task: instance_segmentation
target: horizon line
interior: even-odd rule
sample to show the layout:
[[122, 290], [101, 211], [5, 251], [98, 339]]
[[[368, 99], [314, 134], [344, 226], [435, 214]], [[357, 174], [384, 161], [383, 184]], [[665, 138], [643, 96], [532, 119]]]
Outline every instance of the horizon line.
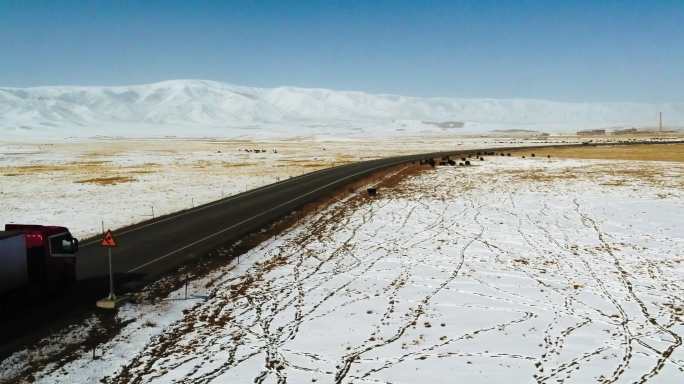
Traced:
[[112, 85], [92, 85], [62, 84], [42, 85], [22, 87], [0, 85], [0, 90], [23, 90], [57, 88], [86, 88], [90, 89], [105, 88], [124, 88], [148, 86], [176, 82], [198, 82], [215, 83], [232, 87], [260, 90], [292, 89], [299, 90], [314, 90], [344, 93], [352, 93], [376, 96], [382, 96], [401, 97], [413, 99], [452, 100], [483, 101], [528, 101], [549, 102], [563, 104], [620, 104], [653, 105], [684, 104], [684, 101], [673, 101], [651, 102], [629, 101], [572, 101], [548, 98], [549, 99], [526, 97], [505, 97], [501, 98], [493, 97], [464, 97], [442, 96], [417, 96], [395, 93], [360, 91], [362, 90], [339, 89], [320, 87], [307, 87], [286, 85], [282, 85], [271, 87], [244, 85], [217, 80], [194, 78], [178, 78], [150, 82]]

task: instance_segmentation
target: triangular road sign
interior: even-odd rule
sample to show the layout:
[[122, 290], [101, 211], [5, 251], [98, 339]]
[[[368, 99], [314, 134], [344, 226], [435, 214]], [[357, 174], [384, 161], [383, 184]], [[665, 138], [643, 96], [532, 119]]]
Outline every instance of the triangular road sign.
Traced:
[[101, 245], [105, 247], [116, 247], [116, 243], [113, 237], [111, 230], [107, 230], [107, 232], [105, 233], [101, 242]]

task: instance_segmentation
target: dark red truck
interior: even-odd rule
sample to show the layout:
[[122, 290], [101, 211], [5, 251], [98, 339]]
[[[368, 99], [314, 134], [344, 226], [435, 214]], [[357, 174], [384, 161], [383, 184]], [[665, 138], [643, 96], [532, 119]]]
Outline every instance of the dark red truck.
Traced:
[[0, 296], [24, 289], [37, 290], [41, 292], [49, 292], [67, 287], [75, 281], [76, 273], [76, 253], [78, 249], [78, 240], [72, 236], [66, 227], [34, 225], [7, 224], [4, 231], [0, 231]]

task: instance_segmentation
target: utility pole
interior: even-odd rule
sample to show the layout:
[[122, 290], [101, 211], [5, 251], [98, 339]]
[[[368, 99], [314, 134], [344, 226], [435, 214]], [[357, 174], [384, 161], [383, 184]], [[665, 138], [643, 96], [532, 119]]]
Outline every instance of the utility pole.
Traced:
[[663, 127], [662, 124], [662, 112], [659, 112], [659, 132], [662, 132]]

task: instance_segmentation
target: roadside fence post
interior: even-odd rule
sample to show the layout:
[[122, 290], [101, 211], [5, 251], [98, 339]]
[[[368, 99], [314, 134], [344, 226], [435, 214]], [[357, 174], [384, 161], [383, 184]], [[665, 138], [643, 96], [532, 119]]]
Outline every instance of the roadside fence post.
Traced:
[[185, 278], [185, 300], [187, 300], [188, 296], [188, 276], [186, 273]]

